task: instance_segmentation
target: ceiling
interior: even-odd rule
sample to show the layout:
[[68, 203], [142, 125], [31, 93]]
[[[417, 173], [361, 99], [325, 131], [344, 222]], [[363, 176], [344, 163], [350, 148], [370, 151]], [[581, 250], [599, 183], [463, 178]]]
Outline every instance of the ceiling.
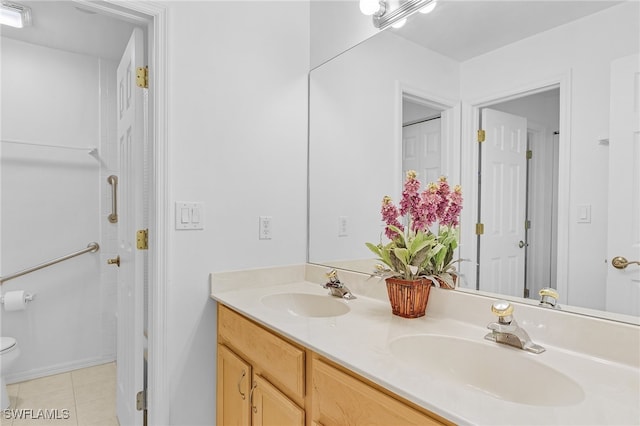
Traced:
[[459, 61], [463, 61], [542, 32], [594, 13], [623, 2], [610, 0], [601, 1], [587, 0], [551, 0], [547, 1], [535, 0], [495, 0], [491, 1], [477, 0], [470, 1], [450, 0], [439, 0], [437, 7], [432, 13], [425, 15], [418, 13], [410, 17], [406, 25], [398, 30], [391, 31], [418, 44]]
[[[415, 14], [402, 29], [392, 31], [423, 46], [459, 61], [463, 61], [530, 36], [615, 5], [621, 1], [567, 0], [495, 0], [491, 1], [479, 0], [440, 0], [434, 12], [427, 15]], [[120, 58], [135, 24], [96, 13], [73, 1], [42, 1], [16, 0], [32, 8], [32, 27], [20, 29], [2, 26], [0, 32], [2, 36], [49, 47], [116, 60]]]
[[99, 13], [72, 1], [42, 1], [12, 0], [12, 2], [21, 4], [30, 7], [32, 11], [32, 25], [21, 29], [4, 26], [0, 26], [0, 35], [38, 45], [115, 60], [119, 60], [124, 50], [135, 25], [131, 23]]

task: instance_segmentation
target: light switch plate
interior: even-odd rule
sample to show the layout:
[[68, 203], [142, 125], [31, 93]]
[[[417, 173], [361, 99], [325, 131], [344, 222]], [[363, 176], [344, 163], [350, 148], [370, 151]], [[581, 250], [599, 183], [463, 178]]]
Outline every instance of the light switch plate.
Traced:
[[175, 202], [175, 230], [200, 230], [204, 229], [203, 219], [204, 217], [204, 210], [203, 203], [199, 202]]
[[578, 205], [577, 208], [577, 223], [591, 223], [591, 205], [587, 204], [582, 204], [584, 205]]

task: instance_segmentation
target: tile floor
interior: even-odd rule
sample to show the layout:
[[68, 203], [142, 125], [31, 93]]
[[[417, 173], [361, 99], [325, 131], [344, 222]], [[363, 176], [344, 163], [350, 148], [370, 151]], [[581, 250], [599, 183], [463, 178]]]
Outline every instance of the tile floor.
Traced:
[[[13, 412], [1, 412], [1, 426], [49, 425], [54, 426], [119, 426], [116, 414], [116, 371], [115, 362], [100, 365], [9, 385], [7, 386]], [[21, 414], [24, 418], [15, 418]]]

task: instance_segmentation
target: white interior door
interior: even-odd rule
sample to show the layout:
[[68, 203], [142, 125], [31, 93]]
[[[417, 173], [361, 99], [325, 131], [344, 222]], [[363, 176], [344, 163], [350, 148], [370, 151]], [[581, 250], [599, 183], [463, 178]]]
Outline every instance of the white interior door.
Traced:
[[411, 170], [415, 170], [423, 184], [430, 182], [437, 182], [441, 174], [441, 153], [442, 149], [441, 134], [441, 119], [434, 119], [403, 127], [403, 174], [402, 178], [404, 182], [406, 171]]
[[480, 222], [484, 224], [484, 233], [480, 238], [479, 262], [480, 266], [479, 283], [481, 290], [522, 297], [524, 293], [525, 229], [527, 122], [526, 118], [486, 108], [482, 110], [481, 126], [485, 131], [486, 138], [481, 147]]
[[608, 235], [608, 256], [609, 264], [606, 287], [606, 310], [636, 316], [640, 315], [640, 265], [632, 264], [623, 269], [614, 268], [611, 261], [615, 256], [621, 256], [630, 261], [640, 261], [640, 75], [639, 56], [636, 54], [613, 61], [611, 68], [611, 87], [609, 156], [610, 162], [609, 172]]
[[144, 251], [136, 249], [136, 231], [142, 228], [143, 223], [144, 147], [144, 114], [145, 90], [136, 85], [136, 67], [143, 65], [144, 57], [143, 32], [139, 29], [135, 29], [129, 41], [117, 70], [118, 109], [117, 132], [119, 148], [120, 189], [118, 234], [120, 265], [118, 276], [117, 343], [117, 414], [121, 426], [143, 425], [143, 412], [136, 409], [136, 394], [143, 389], [143, 344], [143, 315]]

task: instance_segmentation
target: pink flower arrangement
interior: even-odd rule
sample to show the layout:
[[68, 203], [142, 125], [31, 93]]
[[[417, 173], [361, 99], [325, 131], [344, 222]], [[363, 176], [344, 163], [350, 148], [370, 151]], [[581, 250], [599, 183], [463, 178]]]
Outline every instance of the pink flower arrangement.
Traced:
[[[389, 269], [384, 271], [387, 275], [401, 276], [405, 279], [413, 279], [420, 276], [437, 277], [450, 287], [455, 286], [455, 271], [453, 255], [458, 243], [458, 226], [463, 201], [461, 188], [458, 184], [452, 190], [445, 177], [441, 177], [437, 183], [430, 183], [423, 192], [420, 192], [420, 182], [415, 171], [411, 170], [407, 172], [401, 199], [398, 208], [387, 195], [383, 198], [381, 211], [382, 219], [386, 223], [385, 234], [390, 241], [387, 245], [366, 243], [367, 245]], [[405, 224], [400, 220], [406, 217]], [[435, 232], [431, 229], [437, 225]]]

